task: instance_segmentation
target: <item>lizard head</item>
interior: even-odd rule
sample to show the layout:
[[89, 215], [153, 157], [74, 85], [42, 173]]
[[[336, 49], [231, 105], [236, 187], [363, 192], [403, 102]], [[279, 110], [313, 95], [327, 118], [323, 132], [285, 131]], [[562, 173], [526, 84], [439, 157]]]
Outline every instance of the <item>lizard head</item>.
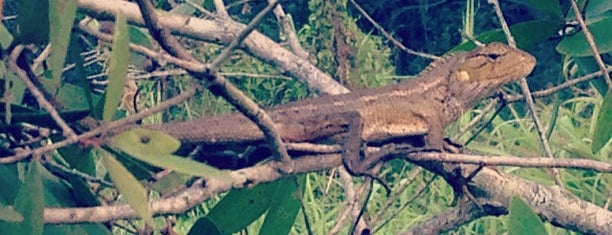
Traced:
[[492, 43], [485, 46], [466, 53], [464, 58], [458, 62], [457, 68], [452, 76], [460, 82], [482, 82], [487, 81], [504, 84], [517, 80], [530, 74], [536, 63], [535, 58], [526, 52], [500, 43]]
[[536, 62], [535, 58], [526, 52], [500, 43], [491, 43], [486, 46], [478, 48], [469, 52], [465, 52], [457, 55], [457, 59], [452, 66], [448, 79], [447, 94], [453, 99], [447, 104], [450, 107], [462, 107], [458, 109], [449, 108], [447, 116], [454, 117], [459, 115], [479, 100], [488, 96], [498, 90], [501, 86], [518, 80], [529, 75], [535, 66]]

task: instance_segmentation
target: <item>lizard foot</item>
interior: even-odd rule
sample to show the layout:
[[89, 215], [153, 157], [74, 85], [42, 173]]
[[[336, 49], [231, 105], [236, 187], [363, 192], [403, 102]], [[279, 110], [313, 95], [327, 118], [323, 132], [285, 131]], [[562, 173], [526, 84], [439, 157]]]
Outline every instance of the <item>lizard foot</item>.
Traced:
[[391, 191], [391, 188], [389, 184], [383, 179], [377, 175], [377, 170], [380, 168], [369, 164], [358, 164], [358, 166], [350, 166], [350, 164], [343, 159], [343, 164], [345, 168], [351, 175], [356, 176], [363, 176], [368, 177], [380, 184], [386, 191], [387, 195], [390, 195]]

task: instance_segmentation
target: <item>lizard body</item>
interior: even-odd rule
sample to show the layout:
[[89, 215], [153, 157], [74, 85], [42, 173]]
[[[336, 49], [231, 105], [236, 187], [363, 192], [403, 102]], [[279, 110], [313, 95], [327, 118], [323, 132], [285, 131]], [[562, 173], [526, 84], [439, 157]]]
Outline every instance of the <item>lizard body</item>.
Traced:
[[[368, 142], [383, 142], [393, 139], [407, 137], [423, 137], [427, 145], [441, 150], [444, 127], [455, 120], [465, 111], [470, 109], [475, 103], [489, 95], [504, 85], [528, 75], [535, 66], [535, 58], [526, 52], [498, 43], [492, 43], [469, 52], [462, 52], [434, 62], [416, 78], [396, 84], [381, 87], [371, 88], [340, 95], [328, 95], [275, 106], [266, 110], [277, 126], [281, 136], [285, 142], [299, 142], [312, 141], [347, 132], [351, 122], [347, 115], [357, 116], [363, 129], [360, 132], [361, 140]], [[183, 122], [178, 122], [143, 126], [148, 129], [159, 130], [177, 138], [186, 143], [222, 144], [255, 142], [264, 140], [263, 134], [256, 125], [240, 113], [223, 115]]]

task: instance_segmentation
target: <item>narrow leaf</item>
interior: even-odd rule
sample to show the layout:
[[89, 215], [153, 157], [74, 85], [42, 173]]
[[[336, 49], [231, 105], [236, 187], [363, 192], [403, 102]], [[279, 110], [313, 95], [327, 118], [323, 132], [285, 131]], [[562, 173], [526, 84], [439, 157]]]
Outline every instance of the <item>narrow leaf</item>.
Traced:
[[125, 18], [122, 14], [118, 14], [116, 18], [110, 63], [108, 75], [108, 84], [106, 92], [103, 117], [103, 121], [107, 122], [111, 121], [115, 114], [123, 93], [124, 81], [126, 79], [128, 62], [130, 54], [129, 45], [129, 36], [127, 24]]
[[73, 25], [77, 4], [77, 0], [49, 0], [49, 14], [50, 30], [49, 35], [52, 48], [52, 51], [50, 55], [50, 68], [52, 72], [52, 76], [54, 81], [55, 87], [59, 87], [67, 50], [68, 50], [68, 45], [70, 41], [71, 29]]
[[143, 129], [134, 129], [115, 137], [112, 141], [113, 145], [136, 159], [143, 161], [155, 166], [176, 171], [190, 175], [198, 176], [210, 179], [211, 178], [228, 181], [230, 180], [229, 175], [225, 172], [196, 161], [170, 154], [175, 151], [180, 147], [180, 142], [174, 138], [162, 132]]
[[277, 190], [277, 182], [260, 184], [252, 188], [245, 188], [232, 190], [218, 203], [211, 210], [206, 217], [211, 220], [218, 230], [223, 234], [230, 234], [235, 233], [245, 228], [254, 221], [261, 217], [269, 208], [272, 197], [269, 197]]
[[294, 176], [277, 181], [277, 188], [275, 193], [271, 195], [272, 199], [269, 208], [261, 228], [258, 234], [289, 234], [301, 207], [301, 202], [300, 198], [302, 197], [304, 187], [299, 187], [297, 182], [298, 180], [302, 181], [303, 186], [305, 182], [305, 177], [296, 177]]
[[543, 224], [539, 217], [533, 212], [527, 204], [518, 197], [514, 196], [511, 200], [509, 210], [509, 235], [537, 234], [547, 234]]
[[592, 139], [592, 153], [597, 153], [612, 137], [612, 88], [607, 93], [601, 106], [595, 127]]
[[106, 169], [107, 169], [111, 179], [121, 194], [125, 196], [125, 199], [140, 216], [142, 218], [148, 222], [152, 222], [152, 216], [149, 210], [149, 205], [146, 190], [138, 181], [123, 165], [107, 152], [102, 150], [101, 152], [102, 156], [102, 162]]
[[17, 232], [12, 234], [30, 234], [34, 235], [43, 233], [43, 227], [44, 223], [43, 212], [45, 204], [43, 183], [41, 178], [40, 171], [42, 167], [38, 161], [32, 160], [28, 166], [28, 171], [23, 184], [16, 197], [14, 207], [16, 211], [22, 214], [24, 218], [23, 222], [16, 224], [18, 226], [16, 230]]
[[8, 31], [4, 25], [5, 24], [0, 23], [0, 49], [4, 49], [8, 48], [11, 44], [13, 40], [13, 35]]
[[22, 222], [24, 219], [24, 217], [18, 212], [9, 207], [0, 206], [0, 220], [1, 220], [9, 222]]
[[202, 234], [211, 235], [224, 235], [217, 228], [213, 222], [209, 219], [205, 217], [201, 217], [193, 224], [188, 233], [188, 235], [198, 235]]

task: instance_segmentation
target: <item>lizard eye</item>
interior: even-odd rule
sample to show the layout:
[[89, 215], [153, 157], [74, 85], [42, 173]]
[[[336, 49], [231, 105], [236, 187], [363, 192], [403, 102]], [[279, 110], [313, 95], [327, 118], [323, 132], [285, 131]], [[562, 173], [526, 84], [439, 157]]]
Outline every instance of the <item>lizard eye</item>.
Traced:
[[495, 53], [489, 53], [485, 55], [491, 59], [495, 60], [499, 58], [500, 56], [501, 58], [501, 54]]

